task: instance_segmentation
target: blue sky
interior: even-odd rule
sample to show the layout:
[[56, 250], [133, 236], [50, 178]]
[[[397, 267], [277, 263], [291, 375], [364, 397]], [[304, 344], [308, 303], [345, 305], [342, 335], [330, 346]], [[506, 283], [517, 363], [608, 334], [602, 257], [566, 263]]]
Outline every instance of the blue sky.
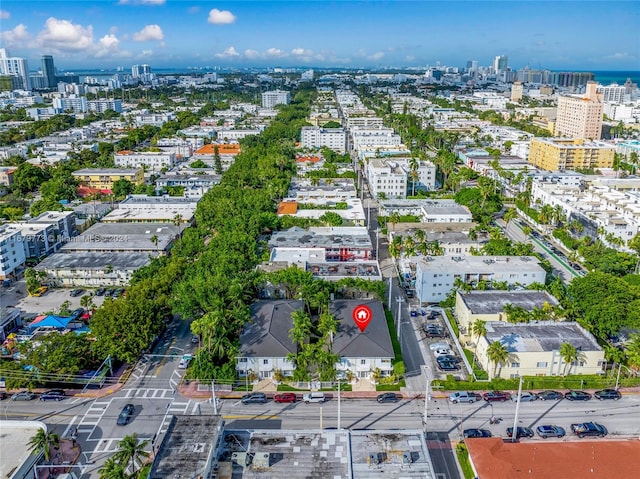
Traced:
[[2, 0], [0, 7], [1, 44], [13, 55], [29, 58], [31, 69], [37, 69], [41, 54], [53, 54], [58, 68], [108, 68], [143, 63], [158, 67], [214, 66], [329, 66], [334, 67], [407, 66], [444, 65], [461, 66], [468, 60], [478, 60], [480, 65], [490, 65], [495, 55], [508, 54], [510, 66], [517, 69], [529, 64], [532, 68], [601, 70], [640, 70], [640, 1], [511, 1], [495, 2], [478, 0], [471, 2], [443, 1], [257, 1], [203, 2], [184, 0], [138, 0], [64, 1]]

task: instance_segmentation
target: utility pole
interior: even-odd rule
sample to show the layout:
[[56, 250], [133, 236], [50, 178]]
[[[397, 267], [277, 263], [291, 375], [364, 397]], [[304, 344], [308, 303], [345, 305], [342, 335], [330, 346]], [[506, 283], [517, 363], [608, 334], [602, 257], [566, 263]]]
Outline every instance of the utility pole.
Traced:
[[389, 293], [388, 298], [388, 307], [389, 311], [391, 311], [392, 305], [391, 303], [392, 299], [392, 277], [390, 277], [389, 280], [388, 289]]
[[428, 403], [430, 399], [430, 385], [431, 379], [430, 374], [430, 370], [428, 366], [424, 366], [425, 378], [426, 385], [425, 390], [425, 394], [424, 413], [423, 420], [425, 429], [425, 433], [426, 431], [428, 414]]
[[338, 404], [337, 429], [341, 431], [341, 386], [340, 379], [338, 379]]
[[212, 400], [214, 412], [214, 416], [218, 414], [216, 398], [215, 391], [215, 380], [212, 380], [211, 386], [212, 390]]
[[523, 382], [523, 377], [520, 377], [516, 407], [516, 409], [514, 419], [512, 437], [512, 442], [516, 442], [517, 438], [517, 428], [518, 416], [521, 399], [522, 390]]
[[398, 306], [397, 317], [397, 337], [400, 344], [400, 340], [401, 328], [400, 330], [401, 322], [401, 307], [404, 302], [404, 298], [400, 296], [399, 296], [395, 298]]

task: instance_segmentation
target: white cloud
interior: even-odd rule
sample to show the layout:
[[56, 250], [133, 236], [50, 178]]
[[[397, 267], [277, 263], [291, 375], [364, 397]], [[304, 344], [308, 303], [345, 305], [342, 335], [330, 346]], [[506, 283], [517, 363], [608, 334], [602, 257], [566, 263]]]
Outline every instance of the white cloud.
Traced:
[[261, 58], [261, 54], [258, 51], [250, 49], [248, 49], [244, 51], [244, 57], [248, 59], [256, 59]]
[[162, 5], [167, 1], [165, 0], [120, 0], [118, 4], [127, 5]]
[[74, 24], [67, 20], [60, 20], [50, 16], [45, 23], [45, 29], [38, 34], [37, 40], [40, 45], [49, 49], [65, 52], [66, 51], [81, 51], [93, 48], [93, 28], [91, 25], [84, 27], [79, 24]]
[[139, 56], [140, 57], [148, 57], [153, 55], [153, 51], [149, 49], [144, 49]]
[[367, 57], [368, 59], [372, 60], [377, 61], [383, 58], [385, 54], [384, 53], [384, 52], [379, 51]]
[[188, 13], [193, 14], [198, 13], [200, 11], [200, 7], [198, 6], [193, 6], [188, 9]]
[[9, 19], [11, 15], [10, 14], [8, 11], [0, 9], [0, 19], [4, 20]]
[[240, 56], [240, 55], [233, 46], [230, 46], [221, 53], [217, 53], [216, 52], [215, 57], [224, 59], [227, 58], [235, 58]]
[[634, 59], [635, 57], [627, 52], [617, 52], [619, 53], [614, 53], [605, 57], [606, 59], [613, 60], [623, 60]]
[[147, 25], [140, 31], [133, 34], [133, 40], [138, 42], [153, 41], [161, 41], [165, 38], [162, 30], [160, 26], [156, 24], [150, 24], [152, 25]]
[[124, 56], [128, 55], [128, 53], [120, 51], [119, 39], [113, 34], [109, 34], [104, 36], [98, 41], [94, 55], [94, 56], [98, 58], [118, 56]]
[[265, 56], [270, 57], [280, 58], [284, 56], [286, 56], [286, 54], [283, 50], [276, 48], [270, 48], [265, 51]]
[[295, 48], [291, 50], [291, 54], [295, 56], [299, 56], [310, 57], [313, 55], [313, 51], [309, 49], [299, 48]]
[[11, 30], [4, 31], [0, 33], [0, 37], [2, 41], [5, 46], [21, 47], [25, 47], [27, 43], [32, 39], [31, 35], [27, 31], [27, 27], [23, 24], [19, 24]]
[[230, 11], [226, 10], [220, 10], [215, 8], [210, 11], [208, 17], [208, 23], [215, 24], [230, 24], [235, 22], [236, 18]]

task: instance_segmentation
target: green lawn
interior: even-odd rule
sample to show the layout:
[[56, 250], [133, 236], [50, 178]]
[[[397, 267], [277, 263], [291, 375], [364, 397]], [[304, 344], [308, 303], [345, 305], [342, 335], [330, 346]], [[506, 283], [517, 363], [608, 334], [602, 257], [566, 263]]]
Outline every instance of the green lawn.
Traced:
[[465, 443], [458, 443], [456, 446], [456, 455], [459, 463], [463, 472], [465, 479], [474, 479], [475, 477], [469, 460], [468, 453]]
[[488, 379], [488, 373], [481, 368], [474, 360], [474, 356], [473, 352], [467, 349], [463, 349], [465, 355], [469, 363], [469, 364], [473, 365], [475, 377], [479, 380], [484, 380]]

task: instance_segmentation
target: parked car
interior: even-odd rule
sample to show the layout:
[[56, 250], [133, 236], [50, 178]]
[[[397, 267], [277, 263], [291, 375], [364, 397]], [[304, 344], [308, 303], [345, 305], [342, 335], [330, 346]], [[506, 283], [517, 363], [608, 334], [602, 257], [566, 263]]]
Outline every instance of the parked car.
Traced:
[[458, 365], [454, 362], [448, 361], [438, 361], [437, 364], [439, 369], [443, 371], [456, 371], [460, 369]]
[[76, 297], [81, 295], [85, 292], [84, 291], [83, 289], [73, 289], [75, 290], [71, 290], [70, 295], [72, 297]]
[[[529, 402], [537, 400], [538, 398], [537, 394], [530, 392], [526, 392], [526, 391], [521, 393], [520, 400], [522, 402]], [[513, 394], [515, 395], [511, 395], [511, 400], [515, 402], [518, 398], [518, 394]]]
[[586, 401], [591, 399], [592, 395], [590, 393], [583, 391], [573, 390], [568, 392], [564, 395], [565, 399], [572, 401], [576, 400], [577, 401]]
[[36, 395], [36, 394], [30, 391], [22, 391], [12, 395], [11, 399], [14, 401], [29, 401], [35, 399]]
[[303, 400], [306, 404], [311, 403], [322, 403], [326, 401], [326, 397], [324, 393], [322, 392], [311, 392], [313, 393], [308, 393], [303, 395]]
[[433, 351], [440, 349], [451, 349], [451, 347], [448, 343], [444, 342], [437, 342], [430, 345], [429, 344], [429, 348], [432, 352]]
[[499, 401], [503, 402], [508, 400], [511, 398], [511, 394], [507, 392], [499, 391], [490, 391], [484, 394], [483, 395], [483, 400], [486, 401]]
[[546, 390], [539, 393], [538, 392], [538, 397], [541, 401], [550, 400], [560, 400], [564, 397], [562, 393], [557, 391], [550, 390]]
[[457, 363], [461, 362], [461, 359], [459, 357], [452, 355], [442, 355], [437, 358], [438, 361], [448, 361], [453, 362], [457, 364]]
[[410, 316], [412, 317], [416, 317], [418, 316], [418, 312], [415, 310], [411, 310], [410, 312]]
[[434, 356], [437, 358], [441, 356], [450, 355], [454, 355], [454, 352], [450, 349], [438, 349], [434, 351], [433, 352]]
[[297, 397], [295, 393], [282, 393], [280, 394], [276, 394], [274, 397], [274, 402], [279, 403], [294, 403], [297, 401]]
[[54, 389], [41, 394], [40, 397], [40, 401], [45, 401], [52, 400], [59, 401], [63, 400], [66, 396], [64, 391], [60, 389]]
[[117, 425], [123, 426], [129, 423], [135, 411], [135, 406], [132, 404], [126, 404], [121, 411], [117, 419]]
[[183, 355], [179, 363], [178, 368], [180, 369], [184, 369], [188, 368], [189, 364], [193, 357], [191, 354], [187, 354]]
[[606, 436], [608, 432], [605, 427], [599, 424], [591, 422], [584, 423], [571, 424], [571, 429], [575, 435], [581, 438], [586, 437], [602, 437]]
[[262, 393], [250, 393], [243, 396], [242, 397], [241, 402], [244, 404], [259, 403], [263, 404], [267, 402], [266, 394]]
[[191, 339], [191, 343], [194, 344], [199, 344], [199, 337], [195, 335], [192, 335]]
[[470, 392], [466, 391], [459, 391], [449, 394], [449, 400], [453, 403], [461, 403], [465, 402], [469, 403], [473, 403], [482, 398], [475, 393]]
[[384, 393], [377, 396], [377, 402], [380, 403], [385, 403], [389, 402], [394, 403], [398, 402], [401, 399], [400, 396], [395, 393], [391, 392], [387, 393]]
[[446, 337], [446, 334], [443, 328], [439, 326], [429, 324], [428, 326], [426, 323], [423, 327], [426, 336], [429, 337]]
[[101, 288], [103, 287], [99, 288], [98, 288], [95, 293], [96, 296], [103, 296], [105, 292], [105, 288]]
[[[525, 438], [530, 438], [534, 436], [534, 434], [533, 430], [527, 427], [524, 427], [518, 426], [516, 432], [516, 438], [524, 437]], [[506, 431], [508, 437], [512, 437], [513, 435], [513, 427], [509, 427]]]
[[7, 399], [8, 396], [7, 396], [6, 392], [2, 391], [0, 391], [0, 400], [4, 400]]
[[466, 438], [477, 438], [492, 437], [492, 434], [489, 430], [485, 429], [481, 429], [473, 428], [471, 429], [467, 429], [463, 431], [463, 437]]
[[433, 311], [431, 311], [427, 316], [427, 320], [435, 320], [437, 318], [438, 314], [437, 312]]
[[565, 431], [562, 427], [553, 425], [541, 425], [536, 428], [538, 435], [542, 438], [555, 437], [559, 438], [565, 436]]
[[43, 295], [48, 291], [48, 287], [46, 286], [41, 286], [32, 294], [30, 295], [34, 297], [39, 297]]
[[597, 399], [601, 400], [610, 399], [614, 400], [618, 400], [621, 398], [621, 394], [618, 390], [612, 389], [604, 389], [595, 392], [594, 395]]

